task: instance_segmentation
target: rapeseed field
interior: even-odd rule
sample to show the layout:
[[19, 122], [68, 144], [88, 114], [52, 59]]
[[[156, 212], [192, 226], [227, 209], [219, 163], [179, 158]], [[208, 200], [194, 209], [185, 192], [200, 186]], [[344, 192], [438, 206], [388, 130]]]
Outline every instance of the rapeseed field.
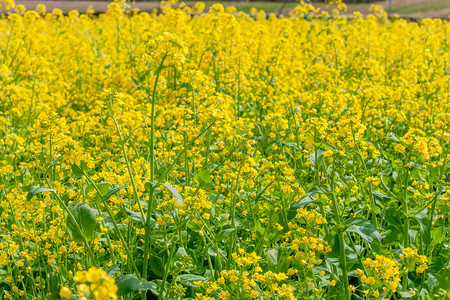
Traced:
[[47, 11], [42, 4], [32, 11], [3, 0], [0, 21], [0, 294], [3, 299], [448, 299], [450, 294], [450, 189], [450, 22], [430, 18], [413, 22], [389, 16], [376, 6], [371, 16], [345, 15], [345, 5], [339, 3], [331, 14], [302, 3], [287, 16], [266, 15], [263, 11], [241, 12], [217, 3], [206, 11], [204, 2], [191, 7], [175, 2], [161, 3], [162, 11], [146, 12], [128, 9], [125, 2], [112, 2], [105, 14]]

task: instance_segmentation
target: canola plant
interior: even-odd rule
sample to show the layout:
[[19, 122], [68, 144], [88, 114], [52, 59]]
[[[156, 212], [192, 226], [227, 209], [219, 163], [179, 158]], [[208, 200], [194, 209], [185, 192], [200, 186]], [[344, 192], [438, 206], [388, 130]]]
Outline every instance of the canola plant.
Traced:
[[254, 10], [248, 15], [217, 3], [206, 10], [203, 2], [189, 8], [182, 3], [163, 3], [161, 11], [143, 12], [128, 9], [125, 2], [112, 2], [105, 14], [47, 11], [41, 4], [33, 11], [5, 0], [0, 21], [0, 292], [3, 299], [395, 299], [448, 299], [450, 292], [449, 218], [450, 100], [450, 22], [428, 18], [415, 23], [389, 16], [377, 6], [371, 16], [344, 15], [345, 5], [340, 4], [331, 14], [302, 3], [287, 16], [277, 16]]

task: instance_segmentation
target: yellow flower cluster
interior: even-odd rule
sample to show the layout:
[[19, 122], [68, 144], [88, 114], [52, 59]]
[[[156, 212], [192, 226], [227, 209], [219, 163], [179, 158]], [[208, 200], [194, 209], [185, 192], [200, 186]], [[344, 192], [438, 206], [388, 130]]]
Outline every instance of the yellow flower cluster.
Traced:
[[396, 261], [381, 255], [376, 255], [376, 259], [367, 258], [363, 263], [370, 271], [374, 275], [367, 277], [362, 271], [358, 270], [356, 271], [357, 275], [361, 275], [361, 281], [366, 284], [373, 285], [380, 281], [384, 285], [383, 290], [391, 290], [392, 292], [396, 292], [398, 285], [400, 281], [399, 274], [399, 265]]
[[[91, 299], [104, 300], [117, 299], [117, 292], [118, 288], [115, 284], [115, 280], [109, 276], [107, 274], [103, 269], [94, 267], [92, 267], [85, 271], [78, 271], [74, 276], [73, 280], [78, 283], [76, 288], [77, 294], [81, 296], [80, 299]], [[66, 287], [62, 287], [60, 291], [60, 297], [70, 298], [72, 294], [70, 289]]]
[[424, 272], [428, 267], [428, 260], [426, 256], [424, 255], [419, 255], [418, 253], [418, 249], [413, 249], [409, 247], [403, 249], [404, 253], [404, 254], [400, 255], [400, 259], [405, 260], [406, 260], [404, 264], [408, 270], [411, 265], [411, 262], [415, 267], [416, 263], [418, 265], [415, 271], [420, 274]]
[[238, 266], [245, 266], [255, 264], [262, 258], [259, 256], [257, 256], [255, 252], [250, 253], [246, 253], [244, 249], [240, 248], [239, 248], [237, 253], [232, 253], [232, 257]]
[[[10, 0], [1, 0], [0, 35], [0, 254], [4, 298], [56, 298], [55, 286], [61, 286], [60, 297], [71, 298], [74, 279], [78, 296], [105, 299], [116, 299], [115, 281], [102, 270], [120, 263], [120, 272], [163, 283], [160, 287], [174, 291], [176, 286], [199, 299], [293, 298], [329, 298], [338, 291], [361, 292], [340, 275], [346, 269], [333, 257], [342, 250], [351, 254], [355, 249], [374, 257], [370, 242], [399, 252], [405, 247], [400, 264], [382, 255], [364, 262], [365, 270], [355, 270], [372, 297], [397, 292], [404, 266], [428, 278], [428, 265], [445, 249], [448, 227], [450, 138], [448, 89], [449, 81], [448, 20], [426, 19], [416, 23], [390, 18], [377, 6], [372, 16], [339, 16], [342, 4], [331, 14], [302, 3], [284, 18], [253, 9], [249, 15], [219, 4], [196, 3], [193, 7], [174, 1], [162, 2], [161, 13], [132, 11], [123, 0], [112, 2], [105, 14], [49, 11], [42, 5], [30, 11]], [[184, 275], [202, 276], [195, 287], [189, 284]], [[418, 286], [416, 273], [402, 277]], [[150, 261], [147, 265], [135, 262], [134, 257]], [[79, 210], [81, 203], [86, 209], [84, 216]], [[423, 245], [433, 237], [432, 246]], [[423, 249], [423, 256], [412, 248]]]
[[[267, 298], [276, 297], [280, 299], [295, 299], [293, 286], [282, 282], [289, 278], [286, 273], [275, 273], [271, 271], [263, 272], [261, 267], [257, 265], [251, 272], [247, 271], [231, 270], [223, 270], [216, 282], [207, 282], [199, 285], [205, 290], [205, 294], [199, 293], [196, 294], [196, 299], [210, 299], [204, 297], [218, 291], [218, 296], [222, 299], [226, 300], [231, 299], [232, 295], [236, 297], [243, 297], [258, 298], [262, 296]], [[260, 293], [262, 289], [264, 292]]]
[[[434, 137], [426, 137], [424, 132], [418, 129], [409, 131], [400, 139], [405, 143], [405, 145], [410, 147], [412, 152], [417, 154], [417, 158], [425, 160], [430, 160], [431, 157], [438, 157], [442, 152], [442, 148], [438, 140]], [[404, 152], [404, 150], [398, 152]]]

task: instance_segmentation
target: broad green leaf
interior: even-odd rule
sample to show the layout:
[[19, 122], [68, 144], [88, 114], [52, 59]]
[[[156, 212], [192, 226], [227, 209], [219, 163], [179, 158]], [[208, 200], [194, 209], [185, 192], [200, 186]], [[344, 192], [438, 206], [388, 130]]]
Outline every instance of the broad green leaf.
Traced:
[[345, 230], [348, 232], [353, 232], [358, 234], [369, 243], [373, 241], [374, 239], [378, 241], [381, 241], [381, 236], [373, 224], [370, 223], [367, 219], [363, 218], [352, 218], [354, 219], [346, 220], [348, 221], [343, 223], [347, 225], [352, 225]]
[[[86, 188], [86, 193], [89, 193], [95, 190], [96, 190], [95, 187], [97, 187], [99, 191], [100, 191], [102, 195], [104, 195], [108, 192], [110, 185], [110, 184], [106, 182], [102, 182], [100, 183], [96, 183], [94, 188], [95, 185], [89, 184]], [[97, 193], [97, 197], [99, 196]]]
[[400, 291], [400, 296], [401, 294], [402, 298], [411, 298], [414, 296], [410, 294], [409, 291], [405, 292], [404, 291]]
[[327, 187], [323, 186], [313, 185], [299, 200], [292, 203], [289, 210], [288, 219], [291, 219], [295, 217], [297, 209], [306, 207], [309, 204], [314, 202], [323, 201], [318, 198], [316, 198], [316, 195], [320, 194], [324, 194], [328, 189]]
[[431, 242], [431, 237], [430, 224], [429, 220], [427, 216], [427, 209], [425, 209], [418, 213], [414, 216], [420, 225], [420, 230], [422, 238], [425, 244], [430, 244]]
[[145, 222], [140, 213], [130, 210], [124, 207], [122, 207], [116, 214], [115, 216], [117, 217], [116, 220], [126, 219], [127, 218], [141, 222], [143, 225]]
[[389, 132], [387, 133], [385, 138], [388, 139], [395, 140], [393, 141], [400, 142], [400, 140], [393, 132]]
[[380, 207], [376, 206], [378, 205], [372, 204], [368, 207], [370, 207], [370, 211], [376, 214], [379, 214], [381, 211]]
[[30, 201], [33, 197], [34, 196], [40, 193], [45, 192], [54, 192], [55, 190], [48, 188], [41, 187], [37, 186], [32, 186], [29, 191], [27, 195], [27, 201]]
[[164, 268], [162, 263], [160, 259], [157, 257], [153, 255], [150, 255], [149, 261], [152, 272], [159, 277], [162, 277], [163, 275], [163, 270]]
[[137, 278], [136, 275], [132, 274], [133, 275], [123, 275], [117, 278], [116, 280], [116, 284], [118, 288], [117, 294], [118, 296], [122, 296], [127, 294], [133, 291], [145, 291], [149, 290], [153, 292], [157, 290], [157, 285], [153, 282], [148, 281], [146, 280], [142, 280]]
[[197, 281], [201, 281], [203, 282], [207, 280], [208, 279], [202, 276], [187, 274], [181, 274], [183, 275], [178, 275], [177, 280], [183, 284], [194, 287], [196, 287], [196, 286], [193, 282]]
[[280, 254], [280, 247], [281, 246], [277, 245], [276, 246], [268, 251], [267, 256], [267, 260], [268, 266], [270, 270], [276, 270], [277, 268], [279, 258]]
[[83, 177], [84, 174], [83, 173], [80, 167], [75, 164], [72, 164], [71, 168], [73, 173], [78, 177]]
[[183, 275], [178, 275], [177, 279], [180, 281], [205, 281], [208, 279], [206, 278], [201, 276], [189, 274], [181, 274]]
[[144, 223], [145, 223], [144, 219], [142, 218], [141, 214], [138, 213], [128, 209], [126, 209], [127, 217], [134, 220]]
[[[83, 235], [89, 241], [93, 236], [97, 223], [95, 211], [86, 203], [82, 202], [74, 206], [71, 210], [72, 215], [75, 219], [75, 223], [69, 214], [67, 217], [67, 226], [69, 234], [75, 242], [80, 243], [84, 242]], [[79, 228], [77, 228], [76, 223], [78, 224]]]
[[120, 271], [120, 264], [116, 264], [112, 266], [106, 270], [106, 273], [111, 276], [112, 275], [113, 275]]
[[[339, 268], [342, 268], [341, 264], [340, 251], [340, 246], [339, 241], [338, 234], [336, 234], [334, 239], [334, 243], [332, 246], [332, 252], [331, 252], [326, 256], [330, 263]], [[352, 270], [353, 267], [358, 260], [358, 256], [356, 252], [346, 244], [344, 239], [344, 251], [346, 259], [346, 261], [347, 267], [346, 265], [347, 270]]]
[[375, 198], [376, 199], [384, 203], [387, 202], [393, 198], [393, 196], [389, 195], [385, 195], [377, 191], [372, 191], [372, 193]]
[[186, 251], [183, 247], [179, 247], [176, 252], [174, 258], [177, 260], [179, 260], [188, 255]]
[[119, 191], [122, 189], [124, 189], [128, 187], [126, 186], [119, 186], [109, 190], [106, 194], [105, 196], [104, 194], [102, 201], [106, 201], [107, 200], [114, 195]]
[[97, 183], [96, 185], [97, 187], [100, 191], [102, 195], [104, 195], [108, 192], [110, 187], [110, 183], [106, 182], [100, 182], [102, 183]]
[[209, 247], [208, 249], [208, 253], [211, 257], [212, 256], [216, 257], [217, 255], [217, 254], [213, 248], [211, 247]]
[[80, 161], [80, 165], [79, 166], [76, 164], [72, 164], [71, 168], [74, 174], [79, 177], [83, 177], [84, 175], [88, 170], [89, 169], [85, 161]]
[[212, 184], [211, 177], [210, 179], [210, 174], [209, 170], [203, 170], [195, 175], [194, 177], [197, 181], [206, 185]]
[[437, 245], [443, 242], [445, 238], [445, 235], [442, 234], [442, 230], [439, 228], [435, 229], [434, 228], [431, 232], [431, 241], [430, 245], [433, 246]]
[[427, 282], [428, 284], [428, 292], [429, 290], [430, 294], [434, 294], [437, 290], [437, 289], [439, 282], [439, 281], [433, 274], [429, 273], [428, 274]]

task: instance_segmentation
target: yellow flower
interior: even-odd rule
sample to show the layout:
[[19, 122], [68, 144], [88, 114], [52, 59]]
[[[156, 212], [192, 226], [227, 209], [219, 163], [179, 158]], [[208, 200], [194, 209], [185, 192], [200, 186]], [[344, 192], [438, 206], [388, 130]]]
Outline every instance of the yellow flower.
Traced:
[[333, 151], [329, 149], [327, 149], [324, 153], [323, 151], [323, 156], [326, 157], [331, 157], [333, 155]]
[[60, 297], [65, 298], [70, 298], [72, 295], [72, 291], [67, 287], [63, 287], [61, 288], [59, 293]]
[[396, 151], [403, 154], [404, 152], [405, 154], [405, 148], [404, 146], [400, 144], [396, 144], [395, 148], [394, 146], [395, 151]]

